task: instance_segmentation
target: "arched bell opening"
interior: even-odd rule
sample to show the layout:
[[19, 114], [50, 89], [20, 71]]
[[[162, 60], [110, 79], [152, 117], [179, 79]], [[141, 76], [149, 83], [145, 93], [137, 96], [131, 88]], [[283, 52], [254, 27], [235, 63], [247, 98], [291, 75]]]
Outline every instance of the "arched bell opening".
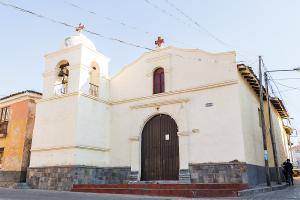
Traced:
[[56, 73], [55, 90], [54, 88], [55, 92], [56, 95], [60, 95], [67, 94], [68, 92], [69, 73], [69, 63], [67, 60], [63, 60], [58, 63], [56, 69]]

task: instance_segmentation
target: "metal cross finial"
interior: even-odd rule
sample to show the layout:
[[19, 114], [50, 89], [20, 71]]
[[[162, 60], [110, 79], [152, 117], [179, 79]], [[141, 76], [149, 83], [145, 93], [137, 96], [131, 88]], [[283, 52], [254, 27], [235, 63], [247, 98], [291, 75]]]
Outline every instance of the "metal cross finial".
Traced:
[[77, 26], [79, 27], [76, 27], [76, 31], [80, 33], [85, 29], [85, 25], [81, 23]]
[[161, 47], [164, 42], [164, 39], [160, 36], [158, 36], [157, 40], [155, 42], [156, 47]]

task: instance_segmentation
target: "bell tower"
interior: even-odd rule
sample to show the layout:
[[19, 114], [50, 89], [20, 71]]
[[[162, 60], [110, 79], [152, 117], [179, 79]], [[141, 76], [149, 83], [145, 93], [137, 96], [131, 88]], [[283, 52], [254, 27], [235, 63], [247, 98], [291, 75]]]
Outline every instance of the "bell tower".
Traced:
[[93, 42], [83, 35], [84, 25], [80, 24], [75, 35], [65, 39], [60, 49], [54, 52], [45, 55], [45, 69], [43, 75], [43, 97], [38, 103], [32, 144], [30, 170], [32, 177], [36, 176], [35, 169], [51, 169], [63, 166], [72, 166], [70, 167], [82, 166], [105, 167], [109, 162], [109, 138], [110, 106], [107, 102], [109, 95], [108, 67], [109, 59], [97, 51]]

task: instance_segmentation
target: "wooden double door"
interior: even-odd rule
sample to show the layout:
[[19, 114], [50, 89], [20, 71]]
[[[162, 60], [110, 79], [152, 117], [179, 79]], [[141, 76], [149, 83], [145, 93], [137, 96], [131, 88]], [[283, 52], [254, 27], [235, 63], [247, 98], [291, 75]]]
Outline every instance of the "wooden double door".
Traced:
[[141, 156], [142, 163], [141, 164], [141, 180], [178, 180], [179, 170], [179, 148], [177, 132], [178, 132], [178, 128], [176, 122], [169, 116], [164, 114], [160, 114], [151, 118], [146, 124], [144, 128], [142, 133]]

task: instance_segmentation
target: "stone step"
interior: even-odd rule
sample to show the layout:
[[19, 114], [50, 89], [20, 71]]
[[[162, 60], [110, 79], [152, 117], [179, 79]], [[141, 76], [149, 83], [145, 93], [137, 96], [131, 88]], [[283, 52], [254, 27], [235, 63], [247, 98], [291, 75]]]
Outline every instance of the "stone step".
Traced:
[[33, 189], [26, 183], [15, 183], [15, 184], [10, 187], [10, 188], [17, 189]]
[[237, 192], [236, 190], [228, 189], [156, 189], [134, 188], [88, 188], [82, 189], [76, 188], [78, 189], [72, 189], [73, 192], [79, 192], [100, 193], [121, 194], [140, 195], [159, 196], [180, 197], [194, 197], [192, 198], [201, 197], [230, 197], [237, 196]]
[[0, 180], [0, 187], [8, 188], [15, 184], [15, 182], [1, 182]]
[[73, 189], [91, 189], [112, 188], [128, 188], [132, 189], [136, 188], [141, 189], [223, 189], [242, 190], [247, 189], [249, 188], [247, 184], [173, 184], [169, 183], [163, 184], [155, 184], [139, 183], [137, 184], [77, 184], [73, 185]]

